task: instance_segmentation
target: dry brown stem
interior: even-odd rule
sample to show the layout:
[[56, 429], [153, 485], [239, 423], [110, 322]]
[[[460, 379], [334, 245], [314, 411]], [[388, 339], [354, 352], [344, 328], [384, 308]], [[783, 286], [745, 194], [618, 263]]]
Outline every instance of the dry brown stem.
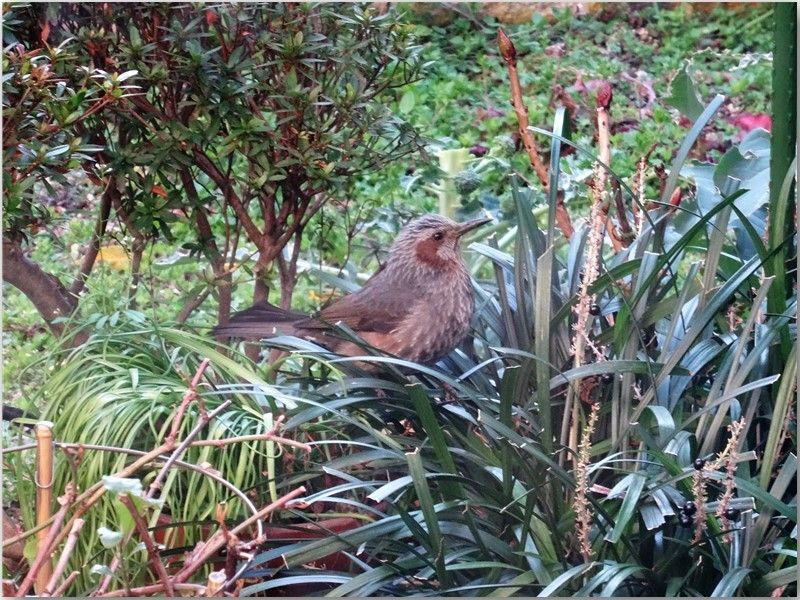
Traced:
[[78, 536], [85, 522], [83, 519], [76, 519], [73, 523], [57, 564], [50, 578], [40, 596], [46, 597], [51, 596], [56, 588], [58, 580], [60, 579], [66, 569], [75, 547], [77, 543]]
[[581, 554], [587, 565], [591, 560], [591, 548], [590, 535], [593, 517], [593, 513], [589, 505], [588, 496], [589, 485], [588, 468], [591, 462], [591, 437], [595, 428], [599, 413], [600, 404], [596, 402], [592, 404], [587, 423], [583, 430], [580, 445], [578, 451], [578, 459], [575, 471], [576, 489], [573, 507], [576, 517], [576, 536]]
[[[597, 121], [599, 156], [600, 162], [609, 167], [611, 158], [610, 145], [609, 110], [612, 96], [610, 83], [605, 82], [598, 93], [598, 99], [596, 111], [597, 115]], [[606, 189], [608, 176], [604, 167], [596, 170], [597, 174], [594, 183], [595, 192], [601, 200], [601, 208], [611, 243], [616, 253], [622, 249], [622, 241], [616, 236], [614, 223], [609, 216], [610, 202], [608, 202]]]
[[39, 544], [38, 550], [30, 569], [21, 583], [15, 595], [17, 597], [22, 597], [26, 595], [36, 577], [40, 571], [44, 563], [48, 560], [53, 548], [57, 545], [56, 541], [67, 511], [74, 501], [75, 497], [74, 487], [69, 483], [66, 492], [59, 500], [61, 507], [52, 519], [50, 523], [50, 528], [44, 541]]
[[[187, 558], [184, 566], [174, 577], [173, 581], [177, 583], [183, 583], [198, 570], [215, 554], [226, 544], [225, 536], [221, 531], [217, 531], [204, 543], [198, 544], [195, 549]], [[255, 515], [248, 518], [231, 530], [228, 534], [237, 536], [260, 519], [283, 507], [296, 497], [306, 492], [305, 486], [300, 486], [262, 509]]]
[[135, 528], [146, 549], [150, 563], [164, 586], [164, 590], [167, 596], [172, 597], [175, 595], [170, 579], [163, 564], [160, 559], [158, 551], [153, 540], [150, 535], [147, 525], [138, 510], [130, 496], [126, 494], [121, 494], [118, 499], [125, 505], [132, 517], [134, 522]]

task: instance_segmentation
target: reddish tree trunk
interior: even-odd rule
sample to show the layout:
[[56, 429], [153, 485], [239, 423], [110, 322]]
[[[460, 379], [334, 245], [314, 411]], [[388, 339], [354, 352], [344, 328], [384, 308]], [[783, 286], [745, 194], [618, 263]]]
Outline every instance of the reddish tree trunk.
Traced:
[[[67, 317], [74, 313], [77, 307], [77, 301], [57, 278], [45, 272], [35, 263], [28, 258], [19, 244], [4, 239], [3, 246], [3, 253], [2, 270], [3, 280], [20, 290], [32, 303], [55, 335], [60, 336], [64, 334], [65, 329], [64, 324], [53, 322], [59, 317]], [[71, 339], [72, 345], [78, 345], [84, 342], [87, 336], [84, 332], [79, 332]]]

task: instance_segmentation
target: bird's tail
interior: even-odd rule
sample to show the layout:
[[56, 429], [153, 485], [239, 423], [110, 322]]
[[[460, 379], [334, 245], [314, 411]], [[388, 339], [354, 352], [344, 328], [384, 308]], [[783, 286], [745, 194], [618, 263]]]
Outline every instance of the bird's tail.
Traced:
[[283, 309], [266, 302], [262, 302], [233, 315], [228, 323], [215, 327], [212, 331], [212, 335], [216, 336], [249, 339], [257, 339], [279, 335], [295, 335], [295, 323], [308, 317], [304, 314]]

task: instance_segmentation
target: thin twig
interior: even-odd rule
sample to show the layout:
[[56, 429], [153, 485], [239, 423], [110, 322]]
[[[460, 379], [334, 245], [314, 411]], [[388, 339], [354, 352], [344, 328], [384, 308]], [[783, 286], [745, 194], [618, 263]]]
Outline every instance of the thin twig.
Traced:
[[133, 519], [135, 528], [141, 540], [144, 544], [151, 564], [154, 570], [163, 584], [166, 595], [170, 597], [174, 597], [174, 590], [170, 579], [163, 564], [160, 559], [158, 550], [155, 545], [151, 537], [147, 526], [130, 496], [127, 494], [120, 494], [119, 499], [126, 507], [129, 511]]
[[191, 430], [187, 436], [175, 449], [167, 460], [148, 490], [147, 497], [150, 498], [154, 497], [155, 493], [161, 486], [170, 468], [180, 457], [183, 453], [191, 444], [194, 437], [212, 420], [231, 405], [232, 400], [226, 400], [215, 409], [203, 417], [201, 417], [195, 427]]
[[[70, 526], [75, 519], [80, 517], [95, 503], [100, 499], [105, 492], [102, 481], [91, 485], [87, 490], [76, 497], [73, 503], [79, 505], [75, 513], [66, 524]], [[169, 451], [170, 447], [165, 444], [149, 452], [141, 454], [140, 458], [113, 475], [117, 477], [127, 477], [133, 474], [145, 465]], [[54, 523], [55, 516], [38, 526], [3, 541], [3, 547], [24, 539], [35, 533], [42, 528]], [[64, 529], [57, 540], [57, 544], [66, 534]], [[73, 444], [75, 448], [81, 444]], [[68, 446], [63, 443], [59, 445]], [[25, 447], [16, 447], [20, 449]]]
[[44, 597], [50, 596], [56, 585], [66, 569], [75, 547], [76, 546], [79, 533], [85, 523], [84, 519], [76, 519], [73, 523], [65, 544], [55, 568], [41, 595]]
[[211, 289], [207, 288], [195, 297], [189, 299], [184, 305], [176, 318], [176, 323], [179, 325], [183, 325], [191, 314], [193, 312], [202, 305], [211, 293]]
[[[149, 488], [146, 497], [153, 498], [162, 485], [163, 481], [174, 464], [189, 446], [192, 440], [211, 420], [230, 406], [232, 400], [226, 400], [212, 412], [202, 416], [197, 424], [182, 442], [172, 452], [159, 472]], [[120, 560], [116, 556], [109, 566], [110, 573], [105, 576], [93, 595], [102, 595], [107, 589], [111, 582], [113, 574], [119, 566]], [[198, 369], [198, 373], [193, 380], [189, 391], [185, 396], [178, 413], [175, 417], [176, 421], [183, 414], [181, 410], [186, 411], [185, 401], [188, 396], [191, 400], [190, 393], [194, 388], [207, 363], [207, 358]], [[174, 446], [174, 440], [168, 442], [170, 446]], [[126, 537], [126, 541], [130, 539], [132, 532]]]
[[[186, 560], [184, 567], [174, 576], [174, 581], [178, 583], [184, 582], [207, 562], [206, 561], [219, 551], [225, 545], [225, 536], [218, 530], [203, 544], [199, 544]], [[262, 509], [257, 513], [244, 521], [230, 531], [230, 535], [238, 535], [259, 520], [283, 507], [296, 497], [306, 492], [305, 486], [300, 486]]]
[[[116, 597], [120, 597], [133, 596], [131, 597], [148, 596], [163, 593], [164, 589], [163, 583], [148, 585], [135, 588], [117, 590], [102, 594], [101, 597], [111, 598]], [[192, 592], [195, 596], [206, 589], [204, 585], [196, 584], [181, 583], [173, 585], [174, 590], [180, 592]]]
[[275, 435], [285, 419], [285, 415], [280, 415], [275, 421], [270, 430], [259, 434], [254, 434], [218, 439], [199, 440], [191, 442], [190, 446], [195, 447], [209, 446], [222, 447], [237, 443], [252, 441], [272, 441], [277, 443], [294, 447], [301, 449], [307, 452], [311, 452], [312, 448], [309, 444], [286, 438]]
[[80, 571], [73, 571], [54, 591], [52, 595], [54, 597], [62, 597], [65, 595], [64, 593], [68, 588], [80, 574]]
[[[165, 443], [174, 443], [177, 439], [185, 412], [191, 402], [197, 398], [197, 387], [202, 376], [209, 363], [209, 359], [204, 359], [199, 366], [182, 399], [175, 416], [172, 421], [172, 425], [170, 433]], [[153, 484], [150, 489], [153, 489]]]
[[116, 188], [112, 189], [116, 178], [109, 177], [106, 187], [101, 197], [101, 203], [98, 218], [93, 235], [83, 259], [80, 269], [75, 280], [69, 289], [70, 294], [76, 297], [80, 295], [91, 272], [98, 256], [102, 238], [105, 233], [110, 213], [112, 202], [111, 198], [113, 193], [118, 193]]
[[143, 235], [137, 232], [134, 239], [132, 246], [131, 273], [131, 281], [128, 296], [129, 300], [128, 305], [130, 309], [136, 309], [136, 296], [141, 280], [141, 264], [145, 247], [145, 239]]
[[[26, 595], [42, 566], [49, 557], [52, 551], [56, 546], [57, 539], [67, 512], [75, 499], [74, 487], [70, 485], [64, 495], [58, 499], [62, 506], [51, 520], [41, 525], [45, 527], [48, 522], [51, 524], [47, 537], [40, 545], [36, 556], [28, 572], [19, 587], [15, 595], [17, 597], [22, 597]], [[23, 539], [28, 536], [24, 532], [18, 536], [13, 537]], [[33, 533], [32, 530], [29, 535]]]

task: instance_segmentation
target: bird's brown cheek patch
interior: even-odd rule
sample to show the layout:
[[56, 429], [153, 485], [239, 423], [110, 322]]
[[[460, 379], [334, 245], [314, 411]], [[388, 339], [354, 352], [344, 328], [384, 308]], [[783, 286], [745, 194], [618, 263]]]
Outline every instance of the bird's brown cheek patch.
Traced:
[[440, 243], [432, 239], [428, 239], [420, 242], [416, 245], [416, 254], [418, 259], [426, 263], [435, 267], [443, 267], [447, 265], [447, 261], [441, 258], [438, 253]]

